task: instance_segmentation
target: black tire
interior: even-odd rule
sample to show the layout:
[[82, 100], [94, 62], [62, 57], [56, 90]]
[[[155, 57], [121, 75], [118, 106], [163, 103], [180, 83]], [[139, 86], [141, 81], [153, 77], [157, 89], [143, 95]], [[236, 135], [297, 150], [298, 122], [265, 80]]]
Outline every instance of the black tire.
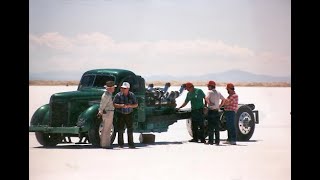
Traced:
[[38, 142], [42, 145], [46, 147], [52, 147], [57, 145], [57, 144], [62, 142], [62, 136], [59, 134], [52, 134], [40, 132], [35, 132], [35, 135]]
[[249, 141], [252, 136], [254, 132], [255, 128], [255, 120], [254, 115], [252, 111], [248, 106], [244, 105], [238, 109], [238, 110], [236, 114], [235, 126], [236, 128], [237, 137], [237, 141]]
[[[186, 120], [186, 121], [187, 130], [189, 134], [193, 139], [192, 127], [192, 123], [191, 118], [190, 118]], [[204, 121], [204, 130], [205, 138], [208, 137], [208, 122], [206, 118]]]
[[190, 136], [193, 137], [192, 128], [192, 122], [190, 118], [186, 120], [186, 122], [187, 130]]
[[222, 113], [220, 113], [219, 128], [220, 131], [226, 131], [227, 130], [226, 123], [226, 119], [223, 111]]
[[[101, 131], [103, 127], [103, 122], [101, 118], [95, 118], [95, 119], [92, 123], [91, 127], [88, 132], [89, 144], [90, 142], [93, 146], [100, 147], [100, 141]], [[111, 128], [111, 135], [110, 133], [111, 139], [111, 145], [114, 142], [116, 134], [114, 127], [114, 123]]]
[[153, 144], [155, 141], [155, 135], [153, 134], [143, 134], [141, 133], [139, 137], [139, 139], [140, 143], [149, 144]]

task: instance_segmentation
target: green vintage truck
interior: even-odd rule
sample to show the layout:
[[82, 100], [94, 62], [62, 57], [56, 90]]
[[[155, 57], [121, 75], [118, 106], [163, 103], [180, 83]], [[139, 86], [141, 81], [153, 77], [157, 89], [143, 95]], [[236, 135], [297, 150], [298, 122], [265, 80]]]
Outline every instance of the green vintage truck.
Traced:
[[[51, 97], [49, 103], [38, 108], [34, 113], [31, 120], [29, 128], [29, 132], [35, 132], [36, 139], [42, 146], [55, 146], [58, 144], [71, 142], [71, 137], [79, 137], [79, 143], [90, 143], [95, 146], [99, 146], [101, 130], [103, 128], [101, 123], [102, 119], [98, 118], [97, 114], [101, 97], [105, 90], [104, 86], [106, 81], [113, 80], [117, 85], [114, 95], [119, 92], [119, 88], [124, 81], [131, 83], [130, 91], [134, 92], [137, 98], [139, 106], [134, 111], [134, 119], [133, 123], [134, 133], [140, 133], [139, 139], [141, 143], [154, 142], [155, 136], [151, 132], [166, 132], [168, 127], [179, 120], [186, 120], [187, 130], [192, 138], [190, 114], [191, 109], [187, 108], [177, 111], [176, 108], [176, 99], [184, 90], [184, 84], [182, 84], [179, 91], [173, 91], [169, 92], [170, 83], [166, 83], [163, 88], [155, 87], [151, 84], [146, 87], [145, 79], [129, 70], [121, 69], [93, 69], [85, 72], [82, 76], [80, 82], [76, 91], [55, 93]], [[243, 141], [249, 140], [252, 136], [255, 128], [255, 124], [259, 124], [259, 119], [258, 112], [255, 108], [254, 104], [239, 104], [237, 115], [236, 127], [238, 136], [238, 140]], [[114, 116], [114, 125], [110, 134], [112, 143], [114, 141], [117, 131], [116, 124], [118, 117]], [[224, 131], [226, 126], [222, 108], [221, 112], [220, 125], [221, 131]]]

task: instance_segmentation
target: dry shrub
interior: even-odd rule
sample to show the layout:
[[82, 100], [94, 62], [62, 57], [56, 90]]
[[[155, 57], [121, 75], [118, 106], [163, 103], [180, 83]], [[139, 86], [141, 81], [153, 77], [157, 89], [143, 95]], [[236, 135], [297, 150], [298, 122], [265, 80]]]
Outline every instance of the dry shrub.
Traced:
[[30, 80], [29, 82], [29, 86], [67, 86], [72, 85], [70, 86], [78, 85], [79, 83], [79, 81], [61, 81], [45, 80]]

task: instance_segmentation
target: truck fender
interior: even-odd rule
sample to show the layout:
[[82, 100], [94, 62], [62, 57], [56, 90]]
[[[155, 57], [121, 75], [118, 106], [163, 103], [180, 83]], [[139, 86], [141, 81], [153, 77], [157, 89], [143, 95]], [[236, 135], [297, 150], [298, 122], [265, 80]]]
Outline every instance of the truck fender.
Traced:
[[99, 104], [94, 104], [81, 113], [78, 118], [77, 122], [77, 126], [81, 128], [81, 131], [85, 132], [89, 131], [89, 129], [93, 126], [94, 126], [95, 121], [99, 120], [98, 119], [97, 115], [99, 107]]
[[[84, 111], [80, 114], [78, 119], [77, 126], [80, 127], [82, 132], [88, 132], [89, 142], [93, 144], [92, 145], [96, 146], [100, 146], [100, 132], [101, 128], [100, 123], [101, 125], [102, 118], [98, 118], [97, 115], [99, 107], [99, 104], [94, 104], [96, 105], [93, 105]], [[116, 128], [115, 128], [110, 132], [112, 132], [111, 137], [111, 142], [112, 144], [114, 140], [116, 135]]]
[[49, 118], [49, 111], [50, 107], [49, 104], [46, 104], [42, 106], [37, 109], [34, 113], [31, 119], [30, 124], [33, 125], [44, 125], [48, 124]]

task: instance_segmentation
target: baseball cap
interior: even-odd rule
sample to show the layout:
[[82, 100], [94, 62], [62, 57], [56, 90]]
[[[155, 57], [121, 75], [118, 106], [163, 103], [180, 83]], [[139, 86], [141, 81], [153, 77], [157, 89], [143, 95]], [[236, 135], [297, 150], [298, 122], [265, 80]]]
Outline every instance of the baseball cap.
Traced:
[[216, 86], [216, 83], [215, 82], [211, 80], [212, 81], [209, 81], [207, 85], [210, 86]]
[[130, 84], [127, 82], [123, 82], [122, 86], [120, 87], [123, 88], [128, 88], [129, 89], [130, 88]]
[[105, 86], [103, 87], [109, 88], [113, 87], [117, 87], [117, 85], [115, 85], [114, 81], [107, 81]]
[[187, 82], [185, 85], [186, 89], [187, 88], [193, 87], [193, 84], [191, 82]]
[[226, 87], [226, 89], [234, 89], [234, 85], [232, 83], [228, 83]]

